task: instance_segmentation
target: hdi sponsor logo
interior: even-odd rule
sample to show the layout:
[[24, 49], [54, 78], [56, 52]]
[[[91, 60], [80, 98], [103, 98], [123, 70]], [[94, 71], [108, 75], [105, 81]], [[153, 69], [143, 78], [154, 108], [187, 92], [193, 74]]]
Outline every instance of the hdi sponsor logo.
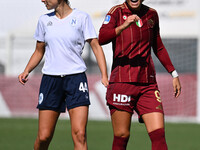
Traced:
[[123, 103], [132, 101], [131, 100], [131, 96], [129, 96], [121, 94], [113, 94], [113, 101], [116, 102], [122, 102]]

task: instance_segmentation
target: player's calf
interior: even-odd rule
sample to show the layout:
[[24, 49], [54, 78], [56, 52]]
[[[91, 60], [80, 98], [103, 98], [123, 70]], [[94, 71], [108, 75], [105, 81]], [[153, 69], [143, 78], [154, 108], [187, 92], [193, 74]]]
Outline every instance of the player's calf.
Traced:
[[160, 128], [160, 129], [155, 130], [149, 133], [148, 133], [151, 140], [152, 146], [152, 150], [168, 150], [165, 138], [165, 132], [164, 128]]

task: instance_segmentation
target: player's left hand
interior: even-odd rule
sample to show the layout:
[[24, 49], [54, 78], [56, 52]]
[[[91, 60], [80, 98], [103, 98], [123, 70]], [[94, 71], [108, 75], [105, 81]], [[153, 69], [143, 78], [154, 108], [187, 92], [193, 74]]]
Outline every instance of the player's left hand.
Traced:
[[105, 77], [101, 79], [101, 83], [107, 88], [107, 87], [109, 83], [108, 79], [109, 78]]
[[179, 77], [175, 77], [177, 78], [173, 78], [173, 82], [174, 96], [175, 98], [179, 97], [179, 96], [181, 93], [181, 85], [179, 79]]

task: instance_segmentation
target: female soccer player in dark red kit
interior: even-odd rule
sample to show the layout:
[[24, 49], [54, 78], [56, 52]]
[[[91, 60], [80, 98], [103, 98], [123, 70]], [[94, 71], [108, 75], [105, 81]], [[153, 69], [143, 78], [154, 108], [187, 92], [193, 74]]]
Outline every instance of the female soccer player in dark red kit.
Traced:
[[161, 100], [156, 80], [156, 75], [154, 66], [151, 55], [151, 49], [152, 47], [156, 56], [170, 74], [171, 72], [175, 98], [179, 96], [181, 92], [181, 87], [178, 75], [162, 42], [159, 31], [159, 21], [157, 12], [153, 9], [143, 4], [142, 5], [143, 0], [126, 0], [123, 4], [112, 7], [109, 12], [108, 12], [100, 30], [99, 37], [99, 41], [101, 45], [112, 42], [113, 54], [113, 59], [112, 70], [110, 78], [110, 82], [106, 92], [107, 105], [109, 106], [114, 134], [112, 150], [125, 150], [127, 145], [130, 134], [131, 118], [134, 110], [136, 111], [139, 117], [139, 122], [144, 122], [148, 133], [152, 143], [152, 150], [167, 150], [167, 146], [165, 138], [164, 121], [164, 114]]

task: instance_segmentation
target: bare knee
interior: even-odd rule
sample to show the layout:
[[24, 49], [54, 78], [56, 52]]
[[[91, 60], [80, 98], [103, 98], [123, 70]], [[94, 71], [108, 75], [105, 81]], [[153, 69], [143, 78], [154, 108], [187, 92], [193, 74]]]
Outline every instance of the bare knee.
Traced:
[[132, 114], [128, 112], [124, 111], [120, 111], [116, 110], [112, 115], [111, 117], [112, 121], [113, 131], [115, 136], [125, 138], [130, 136], [130, 132], [131, 120]]
[[51, 139], [52, 139], [52, 135], [48, 134], [39, 134], [37, 138], [38, 142], [42, 144], [49, 143], [50, 143]]
[[86, 142], [86, 132], [84, 131], [79, 130], [75, 131], [73, 134], [72, 132], [75, 142], [74, 140], [75, 144], [77, 142], [81, 144], [85, 144]]
[[117, 131], [115, 131], [114, 135], [118, 137], [125, 137], [123, 138], [128, 137], [130, 136], [130, 131], [125, 129], [120, 129]]

